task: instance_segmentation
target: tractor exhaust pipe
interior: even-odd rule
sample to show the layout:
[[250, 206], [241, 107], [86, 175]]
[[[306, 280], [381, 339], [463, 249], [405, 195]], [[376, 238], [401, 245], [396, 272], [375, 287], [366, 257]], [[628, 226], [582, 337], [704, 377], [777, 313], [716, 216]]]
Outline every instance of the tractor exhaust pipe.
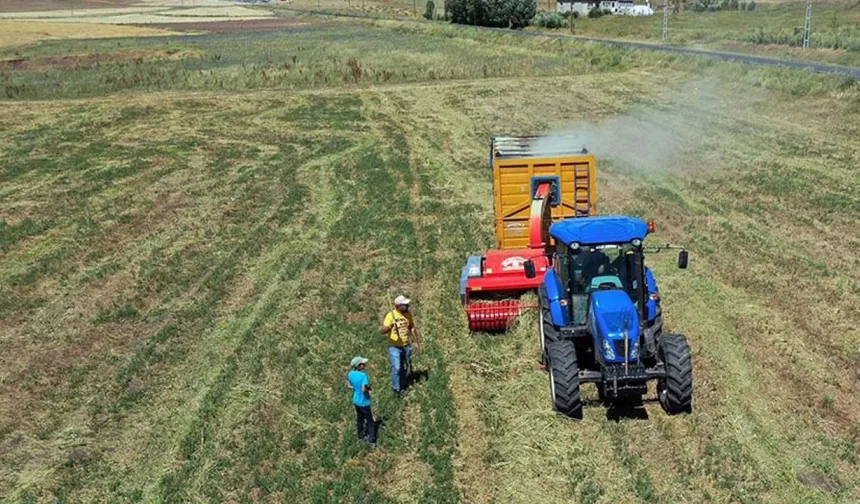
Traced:
[[625, 375], [629, 374], [629, 320], [625, 320], [624, 342], [625, 364]]

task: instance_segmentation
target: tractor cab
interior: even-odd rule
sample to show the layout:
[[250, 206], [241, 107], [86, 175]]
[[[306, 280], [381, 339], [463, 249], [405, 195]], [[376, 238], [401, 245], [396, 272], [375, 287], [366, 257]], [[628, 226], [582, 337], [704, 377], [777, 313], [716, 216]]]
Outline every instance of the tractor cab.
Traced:
[[[584, 325], [587, 321], [587, 313], [592, 295], [599, 297], [619, 297], [615, 294], [607, 295], [597, 293], [605, 291], [622, 291], [636, 307], [639, 303], [639, 293], [642, 283], [638, 277], [641, 269], [642, 257], [640, 248], [627, 243], [587, 246], [578, 245], [576, 249], [571, 249], [568, 256], [566, 250], [560, 250], [556, 253], [565, 254], [565, 258], [559, 261], [559, 272], [563, 284], [567, 284], [571, 298], [571, 317], [574, 325]], [[559, 241], [558, 248], [563, 249], [568, 247]]]
[[[620, 291], [626, 294], [635, 308], [636, 316], [631, 322], [639, 322], [648, 318], [646, 307], [648, 288], [646, 284], [642, 241], [647, 232], [647, 225], [640, 220], [627, 217], [608, 216], [589, 218], [555, 224], [550, 229], [550, 234], [554, 239], [553, 269], [545, 277], [546, 289], [553, 294], [549, 300], [558, 317], [553, 319], [565, 326], [584, 326], [588, 321], [587, 317], [592, 296], [596, 293], [604, 291]], [[598, 293], [597, 298], [609, 298], [624, 299], [616, 294], [604, 295]], [[530, 265], [526, 265], [527, 274]]]

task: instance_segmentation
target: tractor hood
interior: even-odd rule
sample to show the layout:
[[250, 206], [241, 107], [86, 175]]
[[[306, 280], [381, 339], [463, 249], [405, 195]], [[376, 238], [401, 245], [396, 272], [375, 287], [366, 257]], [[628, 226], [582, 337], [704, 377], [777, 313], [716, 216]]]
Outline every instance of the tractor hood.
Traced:
[[591, 293], [590, 310], [591, 331], [595, 340], [595, 347], [601, 351], [604, 362], [609, 363], [621, 363], [625, 361], [625, 330], [628, 338], [628, 354], [630, 362], [638, 361], [638, 347], [640, 328], [637, 311], [628, 294], [621, 290], [604, 290]]

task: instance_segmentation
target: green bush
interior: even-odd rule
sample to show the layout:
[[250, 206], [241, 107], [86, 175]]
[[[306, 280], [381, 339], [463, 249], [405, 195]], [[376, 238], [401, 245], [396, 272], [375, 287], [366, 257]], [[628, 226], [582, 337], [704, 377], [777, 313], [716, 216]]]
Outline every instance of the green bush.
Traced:
[[527, 26], [536, 13], [536, 0], [448, 0], [446, 4], [446, 9], [450, 15], [452, 23], [498, 27], [521, 28]]
[[435, 5], [433, 0], [428, 0], [425, 7], [424, 18], [432, 21], [435, 17]]
[[[852, 26], [839, 26], [837, 31], [829, 31], [813, 32], [810, 37], [810, 47], [860, 52], [860, 29]], [[766, 30], [760, 27], [754, 31], [741, 37], [741, 41], [757, 44], [771, 44], [793, 46], [802, 46], [803, 36], [803, 27], [797, 27], [792, 30], [786, 28]]]
[[588, 14], [588, 18], [599, 18], [603, 16], [604, 15], [603, 11], [599, 8], [595, 7], [590, 10]]
[[551, 28], [551, 29], [563, 27], [565, 24], [565, 17], [556, 12], [548, 13], [542, 12], [539, 13], [532, 19], [531, 24], [542, 28]]
[[694, 12], [712, 12], [724, 10], [754, 10], [756, 5], [754, 1], [747, 3], [742, 2], [739, 0], [695, 0], [689, 8]]

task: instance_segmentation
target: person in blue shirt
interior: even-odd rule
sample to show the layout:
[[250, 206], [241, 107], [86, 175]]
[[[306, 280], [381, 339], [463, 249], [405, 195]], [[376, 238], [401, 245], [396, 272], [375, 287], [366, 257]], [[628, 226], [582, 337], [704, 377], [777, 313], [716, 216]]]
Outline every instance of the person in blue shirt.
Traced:
[[371, 385], [365, 370], [368, 359], [360, 356], [355, 356], [350, 363], [350, 370], [347, 377], [347, 387], [353, 391], [352, 398], [356, 413], [356, 422], [358, 437], [369, 442], [372, 449], [376, 447], [376, 423], [373, 417], [371, 406]]

